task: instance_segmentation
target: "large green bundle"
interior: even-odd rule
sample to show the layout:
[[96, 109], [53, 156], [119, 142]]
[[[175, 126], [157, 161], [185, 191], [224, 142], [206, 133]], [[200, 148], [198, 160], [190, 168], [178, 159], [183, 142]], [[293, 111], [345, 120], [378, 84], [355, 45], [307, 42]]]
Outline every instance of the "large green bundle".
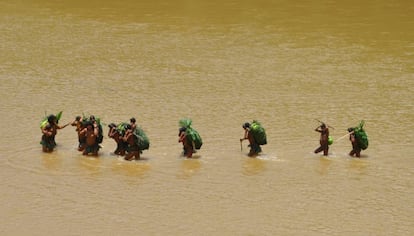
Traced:
[[44, 117], [40, 123], [40, 128], [43, 129], [45, 128], [48, 123], [48, 121], [47, 116], [45, 119]]
[[250, 132], [251, 132], [253, 137], [257, 144], [262, 145], [263, 145], [267, 144], [267, 140], [265, 130], [258, 121], [254, 120], [250, 126]]
[[144, 150], [149, 149], [150, 143], [148, 138], [144, 131], [141, 128], [137, 127], [136, 128], [134, 131], [134, 134], [136, 138], [136, 144], [138, 145], [139, 149], [140, 150]]
[[199, 134], [196, 130], [190, 127], [191, 128], [187, 128], [186, 133], [187, 140], [191, 143], [193, 143], [194, 148], [198, 150], [200, 149], [203, 143], [202, 142], [201, 136]]
[[123, 136], [125, 134], [127, 127], [128, 123], [124, 122], [123, 122], [119, 124], [118, 124], [116, 128], [119, 133]]
[[357, 141], [359, 147], [363, 150], [367, 149], [369, 143], [368, 142], [368, 138], [366, 133], [364, 129], [363, 130], [364, 122], [365, 121], [361, 121], [359, 125], [358, 126], [354, 128], [354, 131], [355, 137]]
[[[48, 117], [50, 116], [45, 116], [40, 123], [40, 128], [43, 129], [48, 123]], [[57, 113], [56, 118], [56, 123], [58, 123], [62, 116], [63, 111], [61, 111]]]
[[192, 122], [191, 119], [182, 119], [179, 121], [179, 125], [182, 127], [186, 128], [186, 137], [188, 142], [193, 144], [193, 147], [198, 150], [201, 148], [202, 144], [203, 144], [202, 139], [198, 132], [198, 131], [191, 127]]

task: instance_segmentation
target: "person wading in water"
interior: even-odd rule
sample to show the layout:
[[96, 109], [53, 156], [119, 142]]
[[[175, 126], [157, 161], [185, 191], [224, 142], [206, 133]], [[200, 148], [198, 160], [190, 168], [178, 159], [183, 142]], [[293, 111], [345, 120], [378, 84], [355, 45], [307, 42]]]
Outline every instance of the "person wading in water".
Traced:
[[326, 156], [328, 155], [329, 146], [328, 142], [329, 136], [329, 130], [325, 123], [322, 123], [320, 126], [315, 129], [315, 131], [320, 133], [320, 147], [315, 150], [314, 153], [316, 154], [323, 151], [323, 155]]

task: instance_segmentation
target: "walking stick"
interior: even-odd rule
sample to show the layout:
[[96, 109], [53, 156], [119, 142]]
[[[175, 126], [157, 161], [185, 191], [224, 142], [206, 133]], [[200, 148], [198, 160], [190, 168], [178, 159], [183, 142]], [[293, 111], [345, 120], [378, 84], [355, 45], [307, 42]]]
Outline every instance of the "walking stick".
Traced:
[[326, 124], [327, 127], [332, 128], [334, 131], [334, 127], [333, 127], [329, 125], [328, 125], [325, 123], [317, 119], [314, 119], [317, 121], [322, 124]]
[[240, 139], [240, 140], [241, 152], [242, 150], [242, 143], [243, 139]]
[[336, 141], [338, 141], [344, 138], [353, 133], [355, 132], [353, 131], [337, 139]]

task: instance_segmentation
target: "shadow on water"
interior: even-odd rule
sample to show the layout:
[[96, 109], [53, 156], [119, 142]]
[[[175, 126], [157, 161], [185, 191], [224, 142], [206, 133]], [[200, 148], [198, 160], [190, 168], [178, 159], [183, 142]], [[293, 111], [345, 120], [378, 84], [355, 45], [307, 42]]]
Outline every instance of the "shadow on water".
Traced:
[[42, 153], [41, 156], [41, 161], [46, 170], [53, 171], [57, 171], [61, 168], [62, 164], [62, 160], [54, 153]]

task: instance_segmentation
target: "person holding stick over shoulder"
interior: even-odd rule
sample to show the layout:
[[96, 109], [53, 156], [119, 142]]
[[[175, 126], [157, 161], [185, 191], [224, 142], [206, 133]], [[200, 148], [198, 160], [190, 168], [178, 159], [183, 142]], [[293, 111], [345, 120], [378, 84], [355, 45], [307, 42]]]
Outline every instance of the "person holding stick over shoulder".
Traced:
[[315, 131], [320, 133], [320, 147], [319, 147], [313, 152], [316, 154], [323, 151], [323, 155], [326, 156], [328, 155], [329, 145], [328, 141], [329, 139], [329, 129], [326, 125], [325, 123], [321, 122], [321, 125], [315, 129]]

